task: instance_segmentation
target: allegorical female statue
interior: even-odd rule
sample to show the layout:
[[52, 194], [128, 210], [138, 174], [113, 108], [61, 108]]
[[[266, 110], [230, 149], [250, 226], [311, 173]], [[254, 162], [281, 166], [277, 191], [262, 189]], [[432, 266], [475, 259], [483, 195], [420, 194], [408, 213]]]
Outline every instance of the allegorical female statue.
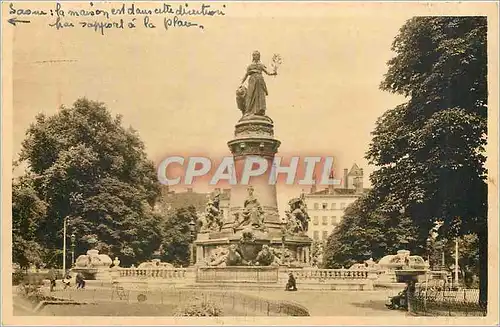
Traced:
[[235, 229], [242, 226], [250, 226], [254, 228], [259, 228], [263, 227], [264, 212], [257, 198], [253, 194], [254, 190], [252, 186], [249, 186], [247, 190], [248, 192], [248, 196], [244, 203], [244, 207], [241, 213], [237, 214], [236, 215]]
[[[252, 115], [257, 115], [264, 116], [266, 109], [266, 97], [268, 94], [267, 86], [263, 77], [263, 73], [273, 76], [277, 75], [277, 68], [281, 63], [281, 59], [278, 54], [273, 56], [273, 66], [274, 70], [273, 72], [269, 72], [264, 64], [261, 63], [260, 58], [260, 54], [258, 51], [254, 51], [252, 55], [252, 62], [248, 67], [245, 75], [242, 80], [241, 84], [236, 93], [238, 106], [245, 116]], [[246, 89], [242, 84], [248, 79], [248, 86]]]

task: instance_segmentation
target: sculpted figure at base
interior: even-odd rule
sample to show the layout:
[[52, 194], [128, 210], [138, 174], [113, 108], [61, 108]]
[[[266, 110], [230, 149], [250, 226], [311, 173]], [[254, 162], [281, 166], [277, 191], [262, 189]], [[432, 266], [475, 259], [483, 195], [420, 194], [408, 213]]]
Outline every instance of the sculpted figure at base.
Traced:
[[243, 264], [243, 260], [241, 255], [239, 252], [236, 244], [231, 244], [229, 247], [227, 256], [225, 261], [227, 266], [239, 266]]
[[[281, 59], [277, 54], [273, 58], [273, 66], [274, 70], [273, 72], [269, 72], [264, 64], [261, 63], [260, 58], [260, 52], [255, 50], [252, 54], [252, 63], [247, 68], [246, 72], [236, 93], [238, 107], [242, 112], [244, 116], [255, 115], [264, 116], [266, 109], [266, 97], [268, 94], [267, 86], [263, 77], [263, 73], [273, 76], [277, 75], [277, 66], [281, 63]], [[243, 85], [248, 78], [248, 86], [246, 89]]]
[[273, 265], [287, 265], [292, 264], [295, 260], [294, 261], [293, 255], [289, 249], [285, 248], [286, 249], [278, 248], [271, 248], [272, 254], [273, 252], [274, 258], [273, 263], [270, 264]]
[[226, 259], [229, 252], [229, 250], [225, 248], [221, 247], [217, 247], [215, 250], [214, 249], [208, 258], [207, 258], [206, 262], [208, 266], [226, 266]]
[[249, 226], [256, 229], [263, 228], [264, 226], [264, 212], [261, 205], [257, 198], [253, 194], [254, 190], [251, 185], [248, 189], [248, 196], [244, 203], [244, 207], [241, 213], [235, 213], [235, 221], [234, 228], [244, 227]]
[[204, 216], [204, 220], [202, 228], [202, 232], [211, 231], [220, 231], [223, 225], [223, 212], [220, 208], [220, 193], [217, 193], [213, 198], [208, 201], [205, 211]]
[[264, 244], [261, 251], [259, 252], [255, 261], [255, 264], [261, 266], [268, 266], [272, 264], [275, 260], [275, 256], [274, 254], [269, 247], [269, 246]]
[[294, 234], [303, 233], [308, 231], [308, 226], [310, 218], [307, 212], [305, 201], [304, 194], [300, 194], [302, 195], [298, 198], [291, 199], [289, 202], [290, 209], [286, 211], [287, 225], [287, 232]]

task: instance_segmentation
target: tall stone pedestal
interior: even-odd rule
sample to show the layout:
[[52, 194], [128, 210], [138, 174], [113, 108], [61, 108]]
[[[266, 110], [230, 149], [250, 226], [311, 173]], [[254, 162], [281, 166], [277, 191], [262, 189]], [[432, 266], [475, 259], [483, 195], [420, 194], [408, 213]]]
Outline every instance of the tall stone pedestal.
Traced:
[[[227, 143], [234, 157], [236, 176], [239, 184], [233, 186], [231, 191], [229, 219], [224, 223], [223, 230], [232, 230], [234, 223], [235, 214], [241, 212], [248, 194], [247, 189], [250, 184], [253, 187], [255, 196], [259, 201], [264, 211], [264, 224], [268, 233], [272, 235], [279, 235], [281, 232], [281, 220], [279, 216], [277, 202], [276, 185], [269, 184], [269, 177], [275, 155], [281, 142], [274, 138], [273, 123], [271, 119], [266, 116], [252, 116], [243, 118], [236, 124], [234, 138]], [[260, 176], [250, 178], [249, 185], [241, 185], [242, 172], [247, 158], [252, 156], [263, 158], [268, 162], [268, 168], [266, 173]]]
[[[237, 247], [245, 261], [253, 262], [259, 251], [266, 245], [276, 254], [278, 265], [310, 266], [310, 246], [312, 241], [307, 235], [288, 235], [283, 230], [283, 222], [279, 215], [277, 202], [276, 185], [268, 183], [275, 155], [280, 145], [280, 141], [274, 138], [274, 127], [273, 122], [268, 116], [252, 116], [242, 117], [235, 127], [234, 138], [227, 143], [234, 157], [235, 164], [234, 168], [238, 184], [232, 186], [230, 198], [229, 213], [226, 217], [221, 230], [216, 232], [200, 233], [195, 243], [196, 249], [196, 265], [204, 265], [213, 257], [233, 245]], [[251, 184], [253, 190], [253, 194], [260, 204], [263, 210], [263, 225], [258, 228], [249, 224], [237, 226], [236, 221], [236, 215], [243, 213], [245, 201], [249, 195], [248, 189]], [[242, 172], [247, 158], [252, 156], [263, 158], [267, 161], [268, 165], [266, 173], [257, 177], [251, 177], [248, 185], [241, 185]], [[253, 233], [254, 239], [249, 242], [242, 242], [242, 236], [249, 231]]]

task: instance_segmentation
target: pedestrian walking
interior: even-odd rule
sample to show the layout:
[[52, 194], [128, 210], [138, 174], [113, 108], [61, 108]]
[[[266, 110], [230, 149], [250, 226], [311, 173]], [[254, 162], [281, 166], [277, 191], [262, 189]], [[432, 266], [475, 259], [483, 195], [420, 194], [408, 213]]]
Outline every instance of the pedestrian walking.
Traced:
[[71, 286], [71, 278], [72, 278], [70, 274], [68, 273], [70, 272], [66, 272], [66, 273], [63, 280], [62, 280], [64, 285], [64, 289], [66, 289], [66, 288]]
[[85, 287], [85, 282], [83, 274], [80, 272], [78, 272], [75, 279], [76, 281], [77, 289], [84, 289]]
[[50, 292], [53, 292], [56, 286], [57, 273], [56, 272], [54, 268], [51, 268], [49, 272], [50, 288]]

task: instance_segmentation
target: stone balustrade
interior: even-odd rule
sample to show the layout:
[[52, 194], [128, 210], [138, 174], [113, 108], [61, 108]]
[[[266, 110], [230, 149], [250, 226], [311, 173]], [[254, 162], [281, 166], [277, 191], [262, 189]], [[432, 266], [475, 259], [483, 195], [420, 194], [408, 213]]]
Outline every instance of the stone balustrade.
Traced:
[[233, 266], [231, 267], [199, 267], [196, 276], [196, 282], [231, 282], [254, 283], [278, 283], [278, 277], [279, 267], [239, 267]]
[[119, 268], [118, 270], [120, 278], [135, 278], [144, 279], [148, 278], [171, 279], [185, 279], [192, 270], [193, 269], [187, 268]]
[[274, 287], [283, 288], [287, 281], [289, 273], [293, 274], [300, 289], [349, 290], [372, 290], [377, 275], [375, 271], [365, 270], [325, 269], [294, 269], [270, 266], [266, 267], [261, 266], [253, 267], [206, 267], [180, 268], [118, 268], [113, 271], [116, 281], [122, 283], [139, 284], [144, 283], [158, 285], [162, 284], [167, 285], [173, 284], [178, 285], [193, 285], [198, 283], [218, 285], [222, 284], [227, 285], [232, 284], [240, 286], [244, 284], [251, 285], [268, 285], [265, 287]]
[[286, 283], [289, 273], [293, 274], [296, 280], [297, 286], [300, 289], [312, 289], [335, 290], [373, 290], [374, 286], [374, 281], [377, 277], [376, 272], [368, 270], [357, 270], [335, 269], [286, 269], [281, 276], [280, 281], [281, 284]]
[[369, 270], [357, 270], [335, 269], [288, 269], [287, 272], [288, 273], [292, 272], [296, 279], [307, 280], [330, 280], [349, 279], [353, 280], [358, 279], [368, 279], [369, 274]]

